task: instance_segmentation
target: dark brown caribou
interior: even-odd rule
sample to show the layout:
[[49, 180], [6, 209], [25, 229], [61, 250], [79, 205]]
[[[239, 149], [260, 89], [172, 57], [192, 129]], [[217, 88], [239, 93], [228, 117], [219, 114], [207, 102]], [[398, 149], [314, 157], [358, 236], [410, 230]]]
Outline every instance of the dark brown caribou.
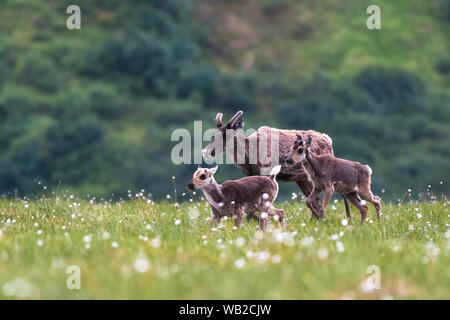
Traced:
[[[376, 209], [378, 220], [381, 216], [381, 208], [380, 204], [381, 200], [378, 196], [374, 196], [371, 190], [371, 179], [372, 169], [367, 165], [352, 161], [335, 157], [331, 154], [318, 155], [310, 150], [313, 140], [312, 136], [308, 136], [305, 144], [301, 135], [298, 135], [292, 147], [291, 152], [286, 162], [289, 165], [300, 163], [304, 168], [314, 186], [314, 190], [306, 200], [306, 204], [310, 207], [314, 199], [324, 190], [324, 195], [320, 214], [323, 215], [331, 196], [334, 192], [338, 192], [347, 198], [360, 210], [361, 216], [361, 223], [364, 223], [369, 208], [361, 201], [361, 198], [372, 203]], [[346, 215], [351, 218], [349, 213]]]
[[[242, 170], [244, 174], [248, 176], [261, 175], [267, 175], [269, 169], [278, 164], [282, 165], [280, 173], [277, 176], [277, 181], [282, 182], [296, 182], [306, 197], [310, 195], [313, 190], [313, 185], [308, 179], [303, 166], [299, 163], [289, 166], [285, 165], [292, 146], [299, 134], [303, 136], [309, 135], [313, 137], [313, 141], [311, 145], [311, 150], [318, 154], [334, 154], [332, 146], [332, 140], [328, 135], [312, 130], [287, 130], [272, 128], [267, 126], [263, 126], [249, 136], [245, 136], [238, 130], [243, 128], [244, 124], [242, 117], [243, 112], [239, 110], [225, 125], [222, 121], [223, 113], [218, 113], [215, 119], [218, 130], [213, 136], [210, 143], [202, 150], [204, 159], [211, 159], [223, 153], [227, 153], [234, 159], [234, 164]], [[263, 144], [267, 157], [272, 158], [272, 140], [273, 136], [279, 145], [274, 150], [278, 151], [278, 157], [273, 161], [266, 163], [260, 160], [260, 150], [255, 151], [251, 146]], [[323, 217], [320, 211], [321, 205], [320, 199], [316, 197], [311, 204], [311, 209], [314, 215], [319, 218]], [[347, 200], [344, 195], [344, 200], [347, 214], [349, 214], [349, 205]], [[254, 217], [251, 212], [247, 218]], [[257, 160], [251, 162], [252, 158]]]

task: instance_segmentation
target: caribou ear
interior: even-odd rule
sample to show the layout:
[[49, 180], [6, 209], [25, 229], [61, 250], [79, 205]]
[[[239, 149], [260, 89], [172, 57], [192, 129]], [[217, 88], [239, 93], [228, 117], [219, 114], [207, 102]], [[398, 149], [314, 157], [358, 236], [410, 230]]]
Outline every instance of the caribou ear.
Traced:
[[215, 120], [216, 122], [217, 127], [219, 128], [223, 126], [222, 119], [223, 115], [222, 113], [218, 113], [216, 116]]
[[303, 142], [302, 137], [301, 135], [297, 134], [297, 137], [295, 143], [294, 141], [294, 145], [296, 143], [298, 143], [299, 146], [303, 146]]
[[215, 174], [218, 168], [218, 165], [215, 166], [215, 167], [211, 169], [211, 173], [214, 174]]

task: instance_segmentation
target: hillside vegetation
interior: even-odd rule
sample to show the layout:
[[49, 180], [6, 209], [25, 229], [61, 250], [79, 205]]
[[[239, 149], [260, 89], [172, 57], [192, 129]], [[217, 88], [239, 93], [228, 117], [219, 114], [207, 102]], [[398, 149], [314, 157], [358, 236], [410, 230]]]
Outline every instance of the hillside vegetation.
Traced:
[[[333, 139], [336, 155], [369, 164], [374, 170], [374, 191], [386, 198], [397, 199], [408, 189], [424, 192], [430, 183], [436, 193], [449, 194], [448, 177], [450, 172], [449, 37], [449, 2], [445, 0], [375, 1], [382, 9], [382, 29], [371, 31], [366, 28], [366, 7], [374, 1], [250, 0], [240, 1], [131, 0], [77, 1], [82, 11], [82, 30], [66, 29], [66, 7], [74, 1], [58, 0], [38, 1], [4, 0], [0, 5], [0, 192], [27, 194], [39, 192], [44, 185], [52, 190], [67, 189], [78, 194], [104, 197], [127, 196], [127, 190], [145, 190], [158, 198], [172, 191], [172, 175], [177, 177], [178, 189], [183, 188], [195, 166], [174, 166], [170, 159], [170, 134], [176, 128], [192, 128], [194, 120], [204, 120], [204, 127], [214, 126], [212, 119], [219, 110], [227, 117], [240, 108], [245, 111], [246, 129], [268, 124], [282, 128], [314, 129], [328, 133]], [[237, 168], [222, 165], [218, 179], [243, 176]], [[282, 184], [283, 195], [298, 190], [294, 184]]]

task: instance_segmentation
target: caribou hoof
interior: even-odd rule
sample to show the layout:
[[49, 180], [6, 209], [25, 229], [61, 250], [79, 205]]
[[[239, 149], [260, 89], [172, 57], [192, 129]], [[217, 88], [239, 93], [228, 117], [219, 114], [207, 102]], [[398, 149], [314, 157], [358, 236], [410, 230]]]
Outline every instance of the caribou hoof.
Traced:
[[259, 221], [259, 220], [258, 216], [253, 212], [249, 212], [251, 213], [247, 213], [247, 221], [255, 220]]

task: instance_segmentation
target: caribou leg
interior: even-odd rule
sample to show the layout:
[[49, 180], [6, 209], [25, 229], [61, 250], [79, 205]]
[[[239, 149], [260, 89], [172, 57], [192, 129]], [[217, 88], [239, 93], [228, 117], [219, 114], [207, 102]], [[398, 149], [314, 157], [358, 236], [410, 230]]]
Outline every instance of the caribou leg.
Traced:
[[[300, 188], [305, 196], [305, 197], [309, 197], [314, 188], [312, 184], [309, 180], [305, 179], [305, 180], [296, 181], [297, 184]], [[311, 208], [310, 208], [312, 212], [314, 217], [319, 218], [321, 218], [321, 215], [319, 213], [321, 206], [321, 201], [317, 196], [311, 204]]]
[[351, 221], [351, 212], [350, 208], [349, 201], [347, 198], [346, 194], [343, 194], [342, 192], [342, 198], [343, 196], [346, 212], [346, 214], [349, 221]]

